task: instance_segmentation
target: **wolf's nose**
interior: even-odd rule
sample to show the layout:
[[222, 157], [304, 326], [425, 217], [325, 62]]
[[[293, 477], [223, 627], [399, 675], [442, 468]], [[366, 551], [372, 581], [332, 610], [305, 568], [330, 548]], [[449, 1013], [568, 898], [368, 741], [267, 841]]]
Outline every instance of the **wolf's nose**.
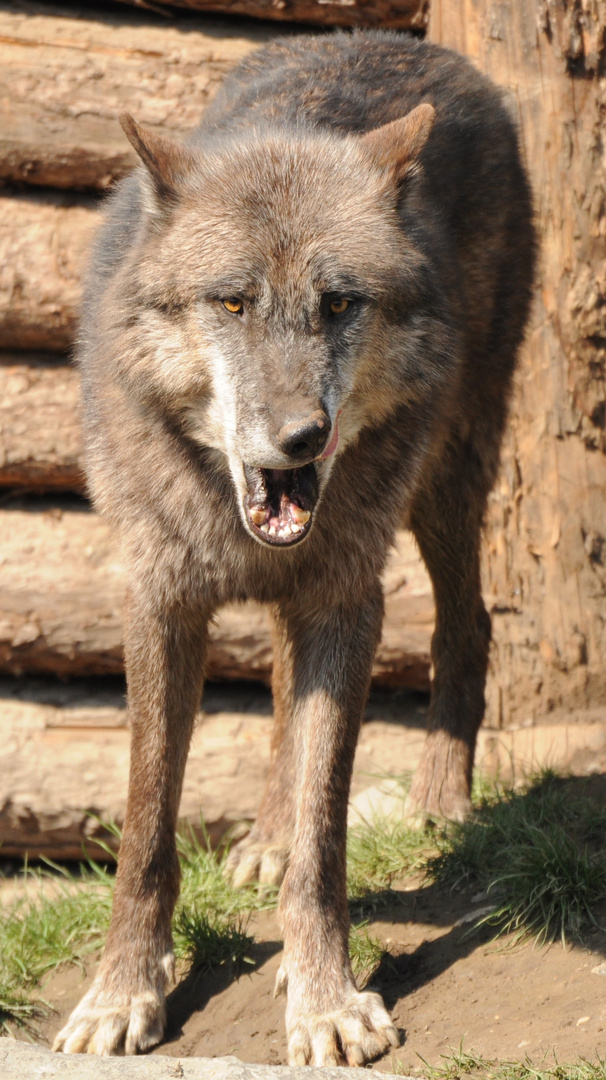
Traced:
[[296, 460], [316, 458], [326, 446], [330, 433], [331, 426], [329, 416], [322, 410], [316, 410], [305, 418], [292, 421], [284, 425], [279, 431], [277, 437], [278, 444], [281, 450], [290, 457]]

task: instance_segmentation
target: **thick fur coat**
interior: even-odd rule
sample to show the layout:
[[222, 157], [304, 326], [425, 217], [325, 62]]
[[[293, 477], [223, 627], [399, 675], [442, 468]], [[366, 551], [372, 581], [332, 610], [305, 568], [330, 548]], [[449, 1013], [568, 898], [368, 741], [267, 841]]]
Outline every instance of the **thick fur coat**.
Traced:
[[187, 748], [201, 692], [208, 621], [221, 604], [251, 598], [272, 606], [275, 623], [273, 767], [257, 823], [229, 858], [234, 880], [283, 881], [280, 903], [285, 949], [278, 988], [286, 991], [289, 1056], [292, 1063], [364, 1063], [398, 1041], [378, 994], [358, 993], [349, 964], [345, 866], [346, 809], [354, 750], [382, 620], [380, 575], [396, 529], [403, 520], [414, 532], [433, 581], [438, 612], [433, 645], [434, 679], [428, 741], [410, 796], [410, 811], [460, 818], [467, 812], [476, 735], [482, 718], [490, 623], [480, 594], [479, 543], [487, 497], [495, 478], [515, 362], [529, 311], [535, 249], [530, 195], [512, 123], [497, 90], [460, 56], [391, 32], [339, 34], [279, 41], [253, 55], [230, 76], [187, 145], [143, 132], [129, 116], [122, 123], [144, 164], [114, 194], [92, 258], [79, 347], [91, 493], [121, 538], [130, 577], [125, 642], [132, 734], [131, 778], [111, 929], [98, 977], [55, 1043], [63, 1051], [136, 1052], [157, 1043], [164, 1029], [164, 989], [172, 968], [170, 920], [179, 885], [174, 833]]

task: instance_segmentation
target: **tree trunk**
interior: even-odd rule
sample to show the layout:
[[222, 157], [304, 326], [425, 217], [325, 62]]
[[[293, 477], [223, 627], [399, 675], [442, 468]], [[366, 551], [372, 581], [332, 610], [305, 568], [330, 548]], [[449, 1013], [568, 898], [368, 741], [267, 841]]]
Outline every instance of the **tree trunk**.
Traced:
[[82, 468], [82, 444], [79, 415], [79, 376], [77, 370], [62, 358], [50, 358], [39, 355], [0, 354], [0, 487], [23, 487], [40, 490], [84, 490], [85, 483]]
[[606, 357], [606, 195], [603, 127], [606, 105], [605, 60], [606, 3], [602, 0], [432, 0], [430, 39], [461, 51], [505, 89], [507, 99], [519, 122], [523, 146], [533, 186], [542, 248], [535, 308], [517, 379], [500, 476], [489, 509], [485, 566], [485, 590], [493, 616], [494, 648], [489, 690], [488, 722], [497, 725], [528, 722], [554, 710], [587, 708], [606, 700], [606, 404], [604, 380]]
[[[227, 13], [238, 16], [251, 16], [255, 18], [305, 22], [314, 24], [347, 27], [375, 27], [405, 30], [423, 30], [427, 23], [430, 0], [163, 0], [162, 5], [191, 10]], [[148, 0], [121, 0], [133, 6], [147, 9], [154, 6]]]
[[0, 197], [0, 342], [3, 348], [34, 349], [61, 351], [68, 349], [73, 341], [81, 294], [81, 281], [94, 230], [99, 220], [99, 212], [89, 200], [66, 194], [23, 194], [17, 197]]
[[[83, 504], [65, 498], [61, 507], [48, 500], [16, 501], [0, 510], [0, 534], [3, 538], [0, 568], [0, 672], [19, 674], [26, 672], [51, 673], [66, 677], [120, 673], [123, 669], [121, 613], [125, 586], [124, 573], [112, 548], [106, 525]], [[429, 646], [433, 621], [433, 600], [427, 575], [409, 538], [403, 533], [385, 575], [386, 615], [383, 639], [372, 671], [376, 684], [425, 690], [429, 683]], [[270, 631], [266, 611], [257, 604], [224, 608], [211, 632], [212, 643], [208, 671], [210, 679], [251, 679], [269, 682], [272, 662]]]
[[62, 188], [104, 188], [134, 165], [136, 158], [117, 121], [121, 111], [129, 111], [142, 123], [163, 134], [185, 133], [193, 128], [227, 72], [253, 49], [279, 35], [276, 29], [214, 19], [189, 19], [182, 29], [145, 18], [125, 8], [107, 12], [75, 7], [72, 17], [9, 10], [0, 12], [0, 177]]

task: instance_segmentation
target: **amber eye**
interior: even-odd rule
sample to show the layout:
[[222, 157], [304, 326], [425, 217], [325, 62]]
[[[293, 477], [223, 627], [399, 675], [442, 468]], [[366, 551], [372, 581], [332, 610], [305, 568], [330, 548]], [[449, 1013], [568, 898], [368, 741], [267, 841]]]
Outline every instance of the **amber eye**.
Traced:
[[344, 297], [340, 297], [331, 301], [329, 308], [331, 314], [340, 315], [346, 311], [350, 305], [350, 300]]
[[223, 307], [230, 313], [239, 315], [243, 313], [244, 307], [242, 301], [234, 299], [227, 299], [222, 301]]

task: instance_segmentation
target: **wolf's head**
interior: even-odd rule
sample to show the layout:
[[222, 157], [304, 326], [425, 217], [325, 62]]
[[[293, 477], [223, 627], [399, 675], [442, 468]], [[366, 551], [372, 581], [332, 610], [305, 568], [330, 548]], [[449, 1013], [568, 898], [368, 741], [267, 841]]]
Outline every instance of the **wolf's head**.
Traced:
[[278, 547], [292, 546], [310, 534], [316, 507], [336, 459], [364, 427], [385, 423], [398, 405], [420, 393], [429, 376], [419, 365], [414, 315], [422, 279], [422, 259], [398, 212], [433, 122], [433, 107], [423, 104], [404, 117], [362, 136], [346, 136], [306, 129], [284, 135], [273, 129], [186, 146], [142, 130], [129, 115], [122, 118], [123, 127], [147, 169], [142, 176], [144, 219], [130, 270], [130, 300], [146, 311], [138, 326], [145, 340], [129, 377], [134, 384], [139, 375], [152, 395], [192, 439], [225, 455], [236, 489], [243, 524], [259, 542]]

